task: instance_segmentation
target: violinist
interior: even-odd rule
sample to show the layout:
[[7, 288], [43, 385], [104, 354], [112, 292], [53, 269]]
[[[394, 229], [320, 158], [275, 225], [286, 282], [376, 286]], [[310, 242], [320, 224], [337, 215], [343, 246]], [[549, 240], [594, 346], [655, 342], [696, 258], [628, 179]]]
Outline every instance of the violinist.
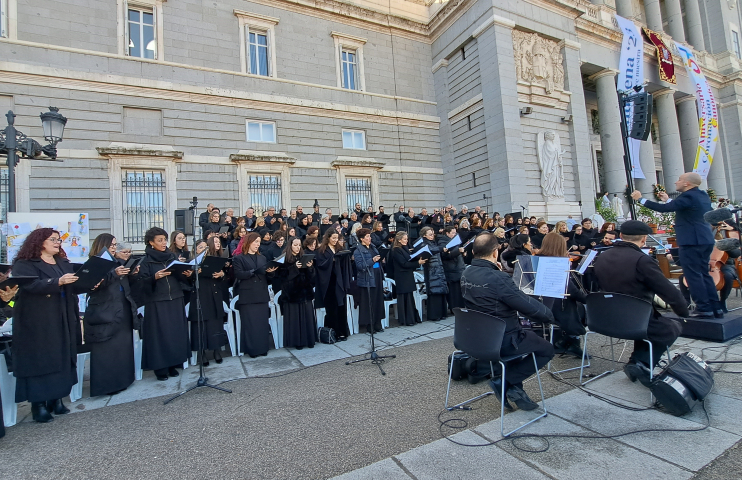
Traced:
[[570, 251], [579, 253], [584, 254], [586, 250], [591, 248], [596, 245], [591, 236], [583, 234], [583, 225], [578, 224], [573, 227], [573, 231], [569, 243], [569, 247]]

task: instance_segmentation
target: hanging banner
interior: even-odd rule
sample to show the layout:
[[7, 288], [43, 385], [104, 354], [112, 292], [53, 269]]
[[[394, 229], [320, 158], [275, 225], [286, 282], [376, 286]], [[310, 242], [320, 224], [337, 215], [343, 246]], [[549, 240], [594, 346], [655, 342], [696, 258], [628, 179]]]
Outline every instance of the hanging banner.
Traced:
[[695, 162], [693, 171], [701, 175], [703, 179], [707, 178], [713, 159], [714, 152], [719, 139], [718, 118], [718, 112], [716, 102], [710, 87], [695, 58], [692, 51], [681, 44], [676, 42], [678, 50], [688, 73], [695, 86], [699, 120], [699, 139]]
[[[616, 15], [616, 19], [623, 34], [623, 39], [620, 57], [617, 89], [620, 93], [629, 90], [635, 94], [634, 86], [642, 86], [643, 91], [644, 76], [643, 71], [643, 40], [640, 32], [632, 21]], [[629, 150], [629, 159], [632, 166], [632, 177], [641, 179], [645, 178], [640, 165], [640, 140], [628, 138]], [[633, 103], [627, 103], [625, 107], [625, 116], [627, 123], [627, 132], [632, 129], [634, 108]]]
[[660, 34], [644, 27], [642, 29], [648, 39], [656, 48], [656, 52], [659, 68], [659, 76], [662, 81], [673, 84], [677, 84], [675, 74], [673, 57], [671, 52], [664, 42]]

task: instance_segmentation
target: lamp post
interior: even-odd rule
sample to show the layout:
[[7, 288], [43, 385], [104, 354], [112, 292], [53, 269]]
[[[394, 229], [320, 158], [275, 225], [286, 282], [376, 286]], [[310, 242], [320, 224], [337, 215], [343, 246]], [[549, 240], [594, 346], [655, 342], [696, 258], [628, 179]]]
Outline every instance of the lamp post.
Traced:
[[37, 142], [16, 129], [14, 123], [16, 115], [10, 110], [6, 115], [8, 126], [0, 132], [0, 153], [7, 153], [8, 179], [8, 212], [15, 212], [16, 208], [15, 175], [15, 167], [21, 158], [35, 159], [42, 154], [55, 161], [57, 156], [56, 144], [62, 141], [67, 118], [58, 113], [58, 108], [49, 106], [49, 112], [45, 112], [40, 115], [45, 139], [49, 144], [43, 147]]

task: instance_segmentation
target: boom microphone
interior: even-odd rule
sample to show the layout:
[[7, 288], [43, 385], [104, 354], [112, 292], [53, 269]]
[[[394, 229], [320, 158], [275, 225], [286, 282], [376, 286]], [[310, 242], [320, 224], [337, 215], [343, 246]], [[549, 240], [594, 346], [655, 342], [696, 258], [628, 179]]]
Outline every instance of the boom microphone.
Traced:
[[740, 248], [740, 240], [736, 238], [727, 238], [716, 241], [716, 248], [724, 252], [729, 252]]
[[707, 212], [703, 216], [705, 222], [712, 224], [716, 224], [733, 218], [732, 212], [727, 208], [721, 208]]

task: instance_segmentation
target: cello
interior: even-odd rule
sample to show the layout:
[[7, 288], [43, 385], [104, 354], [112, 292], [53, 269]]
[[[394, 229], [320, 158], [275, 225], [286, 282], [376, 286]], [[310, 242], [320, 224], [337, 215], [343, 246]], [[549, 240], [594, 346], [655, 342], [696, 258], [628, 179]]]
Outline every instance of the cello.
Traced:
[[[713, 280], [717, 290], [718, 291], [722, 290], [725, 284], [725, 280], [722, 272], [721, 271], [721, 267], [725, 264], [729, 257], [727, 252], [724, 252], [715, 247], [714, 248], [710, 256], [709, 265], [709, 274]], [[684, 274], [683, 281], [684, 285], [688, 287], [687, 279]]]

